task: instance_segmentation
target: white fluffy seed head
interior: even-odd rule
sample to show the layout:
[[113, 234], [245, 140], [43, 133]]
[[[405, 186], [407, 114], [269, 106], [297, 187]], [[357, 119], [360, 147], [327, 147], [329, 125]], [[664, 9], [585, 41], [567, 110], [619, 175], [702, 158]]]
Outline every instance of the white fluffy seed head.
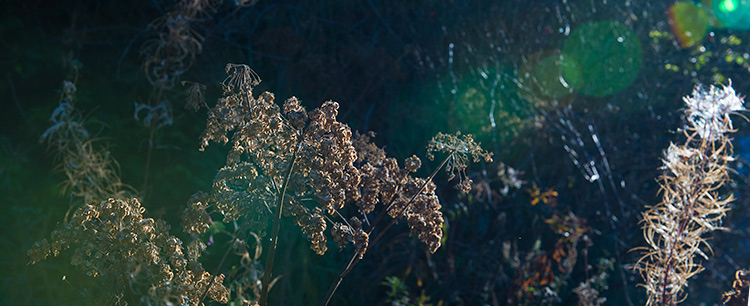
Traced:
[[686, 112], [691, 128], [698, 132], [701, 138], [711, 141], [714, 141], [718, 139], [731, 129], [731, 121], [727, 115], [738, 111], [745, 110], [743, 98], [736, 95], [735, 91], [731, 86], [731, 80], [729, 84], [720, 88], [712, 85], [706, 90], [699, 86], [695, 87], [691, 96], [683, 98], [689, 108]]

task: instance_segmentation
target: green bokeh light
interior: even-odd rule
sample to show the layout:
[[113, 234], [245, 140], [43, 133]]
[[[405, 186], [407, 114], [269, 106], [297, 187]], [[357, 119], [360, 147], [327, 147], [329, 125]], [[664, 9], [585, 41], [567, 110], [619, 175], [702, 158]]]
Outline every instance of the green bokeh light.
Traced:
[[727, 28], [741, 30], [750, 30], [750, 0], [718, 0], [711, 2], [711, 7], [717, 20]]
[[561, 98], [574, 92], [575, 90], [569, 83], [569, 79], [575, 83], [580, 77], [577, 64], [570, 58], [562, 55], [561, 51], [557, 50], [544, 50], [527, 56], [523, 64], [518, 72], [518, 81], [521, 87], [525, 88], [527, 98], [535, 100], [541, 99], [542, 101]]
[[639, 72], [643, 55], [640, 43], [637, 36], [625, 26], [617, 22], [611, 21], [586, 23], [573, 31], [563, 44], [563, 57], [567, 59], [566, 63], [562, 66], [562, 73], [565, 81], [580, 93], [596, 97], [604, 97], [618, 92], [630, 85]]
[[681, 47], [686, 48], [691, 47], [703, 41], [709, 28], [710, 20], [708, 14], [702, 6], [699, 6], [691, 2], [684, 1], [675, 3], [667, 10], [670, 25], [675, 38]]
[[534, 73], [541, 92], [545, 96], [553, 98], [559, 98], [564, 96], [573, 92], [573, 89], [566, 79], [563, 75], [563, 71], [567, 71], [568, 76], [575, 84], [580, 76], [578, 71], [576, 70], [577, 66], [572, 60], [559, 54], [552, 54], [541, 59], [535, 66]]
[[721, 12], [727, 13], [734, 12], [737, 8], [737, 2], [734, 0], [724, 0], [720, 2], [719, 8]]
[[[462, 76], [459, 84], [455, 102], [445, 110], [454, 117], [456, 126], [452, 128], [474, 135], [477, 140], [486, 142], [492, 139], [492, 134], [496, 132], [499, 139], [504, 139], [515, 134], [520, 126], [525, 113], [530, 112], [530, 105], [527, 105], [525, 100], [521, 99], [517, 86], [513, 81], [519, 79], [519, 71], [509, 66], [499, 65], [495, 67], [477, 68], [484, 73], [467, 73]], [[497, 126], [493, 129], [491, 124], [490, 112]], [[495, 85], [494, 97], [491, 89]]]
[[[454, 88], [453, 76], [446, 75], [428, 85], [419, 87], [412, 92], [403, 92], [399, 99], [410, 103], [390, 103], [387, 112], [389, 121], [384, 134], [377, 136], [387, 139], [391, 149], [397, 157], [408, 157], [418, 150], [424, 150], [425, 139], [429, 139], [440, 131], [451, 130], [474, 135], [476, 141], [486, 143], [507, 141], [514, 138], [533, 115], [536, 101], [531, 101], [526, 92], [517, 85], [520, 80], [519, 70], [510, 61], [494, 63], [487, 67], [473, 67], [471, 71], [462, 70], [455, 73], [455, 95], [451, 92]], [[495, 126], [491, 126], [494, 118]]]

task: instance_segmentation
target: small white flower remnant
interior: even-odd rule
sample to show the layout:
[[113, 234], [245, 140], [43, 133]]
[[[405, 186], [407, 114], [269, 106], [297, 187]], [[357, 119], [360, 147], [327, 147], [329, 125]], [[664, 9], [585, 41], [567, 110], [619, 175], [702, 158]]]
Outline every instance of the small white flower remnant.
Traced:
[[728, 116], [730, 114], [738, 111], [745, 110], [743, 98], [736, 95], [735, 91], [731, 86], [731, 79], [729, 85], [719, 88], [712, 85], [707, 91], [699, 86], [695, 87], [691, 96], [683, 98], [689, 108], [686, 112], [690, 123], [693, 129], [699, 133], [700, 137], [709, 141], [714, 141], [720, 138], [723, 134], [732, 129], [732, 123]]
[[674, 143], [670, 143], [663, 161], [666, 167], [673, 173], [675, 177], [691, 177], [690, 172], [689, 163], [691, 159], [701, 157], [700, 151], [694, 148], [675, 145]]

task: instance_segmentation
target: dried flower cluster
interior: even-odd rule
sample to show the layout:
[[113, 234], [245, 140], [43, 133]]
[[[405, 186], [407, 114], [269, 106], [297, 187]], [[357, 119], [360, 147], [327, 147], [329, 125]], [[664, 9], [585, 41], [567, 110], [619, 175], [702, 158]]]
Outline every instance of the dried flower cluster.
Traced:
[[226, 166], [220, 170], [215, 179], [211, 197], [227, 221], [242, 220], [245, 227], [263, 235], [269, 216], [276, 207], [284, 188], [288, 196], [283, 205], [283, 215], [292, 216], [311, 242], [313, 250], [322, 255], [326, 250], [326, 237], [324, 232], [327, 227], [324, 214], [332, 215], [344, 206], [345, 199], [356, 197], [359, 180], [359, 171], [352, 165], [358, 156], [351, 142], [351, 132], [348, 126], [336, 121], [338, 104], [330, 101], [308, 113], [293, 96], [280, 107], [275, 103], [273, 94], [266, 92], [257, 98], [253, 97], [252, 88], [259, 80], [248, 66], [231, 64], [226, 67], [229, 77], [222, 83], [226, 94], [209, 113], [208, 124], [202, 136], [201, 150], [211, 142], [231, 142], [232, 148], [228, 156]]
[[[433, 253], [439, 248], [442, 235], [443, 216], [440, 211], [441, 206], [435, 194], [435, 186], [432, 181], [410, 176], [410, 173], [416, 172], [421, 166], [421, 160], [415, 156], [410, 157], [405, 160], [403, 170], [395, 158], [387, 158], [383, 150], [372, 143], [371, 139], [374, 134], [368, 134], [357, 134], [354, 144], [357, 149], [361, 176], [360, 193], [361, 197], [355, 198], [355, 203], [362, 214], [367, 214], [381, 206], [390, 217], [396, 220], [405, 218], [412, 233], [419, 237], [421, 241], [427, 245], [429, 250]], [[360, 251], [361, 247], [355, 238], [355, 249]], [[364, 231], [358, 236], [364, 236]], [[361, 258], [363, 254], [358, 252]]]
[[469, 156], [474, 163], [481, 161], [492, 162], [492, 154], [485, 151], [481, 148], [479, 144], [474, 142], [472, 135], [461, 135], [460, 132], [455, 135], [439, 133], [432, 139], [428, 145], [427, 152], [427, 158], [434, 161], [434, 152], [450, 153], [450, 156], [446, 165], [446, 170], [449, 174], [449, 181], [458, 175], [459, 181], [456, 187], [463, 193], [468, 193], [471, 189], [472, 180], [466, 177], [465, 170], [468, 166]]
[[[232, 143], [226, 166], [217, 173], [210, 197], [227, 221], [239, 220], [251, 230], [263, 234], [269, 217], [275, 208], [283, 186], [287, 187], [283, 207], [283, 216], [291, 216], [311, 242], [311, 249], [322, 255], [327, 249], [325, 232], [330, 226], [333, 239], [342, 247], [351, 242], [361, 257], [367, 249], [369, 238], [359, 218], [344, 219], [340, 214], [346, 203], [352, 203], [363, 216], [370, 213], [380, 206], [388, 207], [388, 214], [395, 218], [405, 217], [411, 229], [433, 252], [439, 248], [443, 222], [434, 184], [409, 176], [421, 166], [421, 162], [416, 156], [406, 159], [404, 170], [394, 158], [386, 158], [385, 152], [370, 141], [373, 134], [353, 135], [349, 127], [337, 121], [338, 103], [329, 101], [323, 104], [320, 108], [307, 112], [297, 98], [291, 97], [280, 107], [274, 103], [274, 95], [267, 92], [255, 98], [251, 90], [260, 80], [248, 66], [229, 64], [226, 70], [229, 76], [222, 84], [226, 95], [210, 110], [207, 126], [202, 136], [201, 150], [211, 142]], [[456, 166], [451, 169], [465, 169], [463, 154], [457, 154], [453, 164], [463, 163], [463, 168]], [[329, 225], [326, 216], [340, 220]], [[478, 146], [460, 153], [478, 152]], [[477, 146], [471, 140], [469, 146]]]
[[198, 236], [204, 233], [209, 229], [210, 217], [207, 211], [210, 199], [208, 195], [202, 192], [198, 192], [191, 197], [183, 213], [181, 225], [184, 232], [193, 236]]
[[50, 255], [56, 256], [65, 249], [75, 248], [70, 263], [85, 270], [88, 275], [95, 277], [111, 277], [119, 288], [136, 284], [148, 284], [148, 291], [142, 294], [142, 302], [174, 301], [180, 304], [198, 305], [206, 288], [212, 284], [206, 296], [220, 302], [227, 303], [228, 293], [222, 284], [224, 275], [219, 275], [214, 281], [212, 275], [204, 270], [197, 260], [200, 254], [200, 246], [191, 244], [186, 255], [181, 241], [168, 233], [170, 227], [163, 221], [144, 217], [145, 210], [136, 198], [128, 199], [119, 199], [111, 198], [96, 205], [85, 205], [74, 212], [70, 222], [59, 225], [52, 235], [52, 244], [45, 239], [34, 244], [28, 252], [32, 263], [44, 259]]
[[[396, 159], [387, 157], [384, 151], [372, 143], [373, 133], [354, 135], [347, 125], [337, 121], [338, 103], [330, 101], [308, 112], [295, 97], [289, 98], [280, 106], [276, 104], [274, 94], [267, 92], [255, 97], [252, 91], [260, 82], [259, 78], [247, 65], [227, 64], [226, 69], [228, 76], [222, 83], [224, 95], [208, 112], [206, 128], [202, 134], [200, 150], [204, 149], [212, 142], [232, 144], [225, 165], [216, 175], [211, 193], [202, 201], [197, 201], [189, 210], [191, 214], [206, 210], [202, 203], [213, 203], [226, 222], [238, 221], [242, 228], [265, 236], [269, 224], [273, 225], [266, 263], [264, 285], [268, 285], [281, 216], [291, 217], [311, 243], [311, 249], [320, 255], [327, 251], [328, 231], [341, 250], [350, 243], [354, 249], [354, 259], [362, 259], [370, 244], [372, 231], [387, 214], [392, 218], [391, 225], [398, 220], [406, 220], [411, 232], [427, 245], [429, 251], [434, 252], [439, 248], [442, 235], [443, 219], [432, 178], [421, 179], [410, 176], [421, 167], [421, 160], [415, 156], [406, 159], [401, 167]], [[463, 182], [469, 183], [464, 174], [469, 158], [476, 161], [481, 157], [490, 161], [490, 154], [481, 149], [470, 136], [440, 134], [431, 142], [430, 157], [433, 152], [447, 152], [448, 156], [443, 163], [454, 177], [457, 171]], [[345, 217], [347, 205], [357, 210], [359, 216]], [[206, 105], [198, 99], [191, 101], [190, 107], [199, 108]], [[261, 306], [266, 303], [267, 291], [264, 286], [260, 299]], [[374, 212], [379, 214], [371, 223], [367, 215]], [[189, 228], [204, 228], [205, 223], [191, 224]], [[347, 270], [357, 261], [353, 260]]]
[[637, 267], [646, 281], [643, 285], [648, 291], [647, 305], [671, 305], [681, 302], [686, 296], [684, 289], [689, 278], [703, 270], [702, 265], [694, 259], [696, 255], [709, 259], [701, 247], [710, 248], [705, 239], [705, 234], [721, 228], [721, 222], [734, 198], [731, 194], [726, 197], [717, 192], [728, 179], [728, 162], [732, 160], [732, 144], [726, 134], [732, 132], [731, 113], [744, 109], [742, 101], [728, 85], [721, 88], [711, 86], [707, 91], [696, 86], [691, 97], [684, 98], [688, 107], [686, 114], [690, 124], [686, 129], [687, 141], [682, 145], [670, 144], [665, 154], [664, 163], [665, 173], [660, 177], [662, 188], [662, 202], [652, 207], [643, 214], [644, 237], [649, 245], [647, 252], [638, 262]]
[[727, 132], [732, 130], [732, 121], [727, 119], [728, 114], [739, 111], [744, 110], [743, 100], [736, 95], [735, 91], [731, 86], [731, 80], [728, 86], [722, 86], [722, 88], [711, 86], [707, 91], [697, 88], [693, 91], [693, 95], [684, 98], [688, 108], [686, 114], [691, 127], [699, 134], [701, 138], [710, 141], [715, 141], [720, 139]]
[[[430, 252], [433, 253], [440, 247], [443, 234], [442, 229], [444, 220], [441, 211], [440, 213], [441, 205], [435, 193], [436, 185], [431, 181], [426, 181], [420, 178], [409, 178], [404, 187], [404, 192], [399, 194], [392, 207], [388, 212], [390, 216], [396, 218], [405, 217], [410, 228], [410, 232], [418, 236], [421, 241], [427, 245]], [[405, 195], [412, 195], [411, 205], [409, 199]], [[424, 185], [423, 190], [419, 193], [419, 188]]]
[[[595, 306], [606, 305], [607, 299], [606, 297], [600, 297], [600, 294], [608, 288], [607, 280], [609, 276], [608, 270], [613, 269], [613, 259], [600, 259], [598, 266], [597, 273], [587, 279], [578, 286], [574, 290], [579, 300], [578, 305], [583, 306]], [[587, 272], [589, 269], [587, 266]]]
[[503, 196], [507, 195], [511, 188], [514, 189], [520, 189], [525, 182], [519, 178], [523, 173], [523, 172], [506, 165], [501, 162], [498, 165], [497, 176], [503, 184], [503, 186], [500, 192]]
[[543, 305], [562, 302], [558, 294], [566, 285], [579, 258], [579, 248], [586, 258], [592, 244], [588, 235], [592, 230], [586, 225], [586, 220], [577, 216], [571, 212], [562, 216], [555, 212], [551, 218], [545, 220], [551, 230], [557, 234], [558, 238], [551, 255], [545, 250], [541, 248], [541, 241], [537, 241], [532, 249], [522, 258], [519, 253], [516, 242], [504, 242], [502, 255], [516, 275], [513, 284], [514, 296], [507, 303], [514, 304]]
[[[462, 185], [471, 186], [464, 172], [469, 160], [491, 160], [490, 154], [481, 149], [470, 136], [439, 134], [430, 144], [428, 154], [432, 159], [434, 151], [448, 153], [441, 165], [426, 179], [411, 176], [421, 167], [421, 161], [416, 155], [405, 159], [402, 166], [372, 142], [373, 133], [354, 135], [347, 125], [337, 121], [339, 103], [329, 101], [308, 112], [294, 96], [278, 106], [272, 93], [266, 92], [255, 98], [252, 91], [261, 80], [247, 65], [227, 64], [226, 69], [228, 76], [221, 84], [225, 95], [210, 109], [203, 100], [201, 86], [192, 85], [190, 108], [208, 107], [208, 121], [201, 137], [200, 150], [204, 150], [211, 142], [231, 143], [225, 166], [216, 173], [210, 193], [198, 192], [192, 196], [182, 215], [181, 229], [194, 238], [186, 247], [178, 238], [169, 234], [169, 227], [164, 221], [147, 218], [138, 198], [122, 196], [122, 186], [107, 151], [92, 151], [86, 130], [75, 120], [78, 116], [72, 108], [75, 85], [67, 82], [60, 106], [52, 116], [53, 126], [42, 136], [65, 155], [66, 171], [69, 177], [80, 179], [83, 183], [70, 179], [74, 195], [84, 197], [87, 201], [52, 233], [52, 242], [43, 239], [28, 251], [32, 263], [73, 248], [73, 264], [82, 268], [90, 275], [114, 280], [117, 288], [129, 288], [117, 294], [145, 304], [201, 304], [204, 296], [226, 304], [230, 294], [224, 284], [224, 274], [214, 276], [203, 269], [198, 259], [207, 246], [199, 237], [207, 232], [212, 224], [210, 213], [222, 214], [224, 222], [237, 224], [238, 235], [232, 235], [236, 245], [247, 245], [244, 239], [251, 235], [257, 238], [257, 246], [272, 224], [271, 240], [262, 270], [258, 263], [260, 252], [251, 257], [247, 251], [229, 248], [242, 257], [242, 272], [256, 280], [262, 273], [264, 281], [251, 283], [232, 282], [231, 288], [247, 303], [241, 292], [248, 290], [260, 296], [259, 305], [267, 305], [268, 289], [273, 285], [271, 270], [282, 217], [292, 218], [318, 255], [326, 253], [329, 236], [343, 249], [350, 243], [354, 250], [352, 260], [326, 298], [327, 302], [345, 274], [396, 221], [404, 220], [410, 229], [433, 253], [440, 247], [444, 220], [432, 178], [445, 165], [452, 178], [458, 173]], [[158, 127], [163, 119], [144, 106], [146, 126]], [[80, 158], [89, 158], [90, 168], [81, 168]], [[178, 54], [187, 54], [192, 43], [188, 42]], [[162, 73], [159, 78], [168, 78], [164, 67], [152, 70]], [[376, 227], [381, 229], [375, 240], [370, 237]], [[391, 223], [383, 228], [381, 221], [389, 217]]]

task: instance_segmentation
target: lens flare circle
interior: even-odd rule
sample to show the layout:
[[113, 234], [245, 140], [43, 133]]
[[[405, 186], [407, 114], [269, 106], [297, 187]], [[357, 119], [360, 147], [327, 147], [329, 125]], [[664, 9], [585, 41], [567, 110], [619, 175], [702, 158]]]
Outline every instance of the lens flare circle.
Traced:
[[609, 96], [622, 90], [631, 84], [639, 72], [643, 59], [643, 53], [641, 45], [636, 34], [627, 27], [615, 21], [602, 21], [584, 24], [575, 29], [563, 44], [563, 50], [562, 55], [566, 60], [562, 70], [563, 79], [578, 92], [588, 96], [601, 97]]

